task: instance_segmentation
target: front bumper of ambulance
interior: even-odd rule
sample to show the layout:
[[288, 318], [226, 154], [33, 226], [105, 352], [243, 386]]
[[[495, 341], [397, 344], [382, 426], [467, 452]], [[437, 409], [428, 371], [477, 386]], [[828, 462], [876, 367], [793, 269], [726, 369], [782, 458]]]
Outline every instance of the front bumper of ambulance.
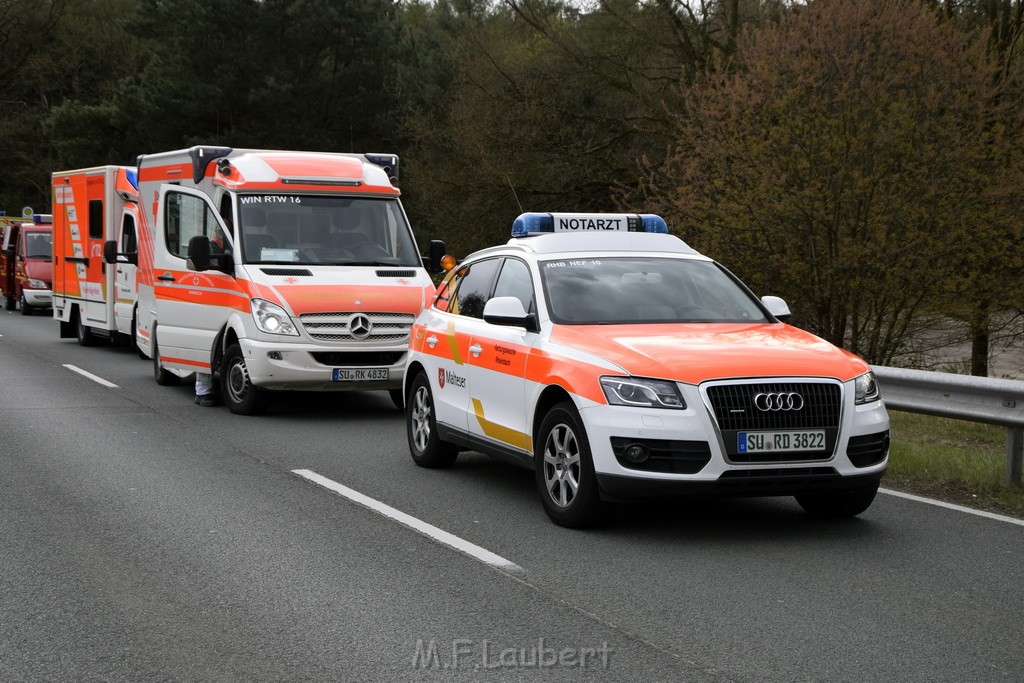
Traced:
[[[888, 462], [889, 420], [882, 400], [856, 404], [853, 382], [791, 378], [757, 378], [730, 382], [710, 382], [699, 386], [678, 384], [686, 406], [682, 409], [657, 409], [605, 404], [582, 405], [580, 413], [586, 428], [596, 474], [603, 498], [611, 500], [642, 497], [688, 495], [743, 496], [793, 495], [816, 492], [850, 491], [874, 486], [883, 476]], [[766, 384], [826, 395], [819, 399], [829, 406], [814, 409], [829, 414], [812, 425], [798, 423], [795, 410], [790, 416], [785, 410], [761, 412], [749, 410], [745, 417], [737, 407], [744, 392], [764, 391]], [[822, 432], [823, 447], [804, 450], [784, 447], [786, 440]], [[746, 448], [756, 437], [764, 447], [766, 435], [775, 435], [783, 447], [769, 450]]]
[[250, 338], [239, 340], [250, 378], [254, 385], [269, 390], [346, 391], [401, 389], [403, 382], [407, 344], [377, 347], [358, 347], [342, 349], [336, 346], [309, 344], [291, 338], [291, 344], [281, 338], [270, 341]]

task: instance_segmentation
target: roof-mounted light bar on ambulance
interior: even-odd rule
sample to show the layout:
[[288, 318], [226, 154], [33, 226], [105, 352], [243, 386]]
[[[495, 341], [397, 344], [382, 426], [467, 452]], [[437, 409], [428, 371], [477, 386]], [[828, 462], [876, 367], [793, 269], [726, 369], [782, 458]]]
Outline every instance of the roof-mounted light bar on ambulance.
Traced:
[[542, 233], [565, 232], [572, 233], [595, 232], [642, 232], [668, 234], [668, 229], [665, 220], [659, 216], [651, 214], [594, 214], [572, 213], [524, 213], [515, 219], [512, 226], [512, 237], [517, 238]]

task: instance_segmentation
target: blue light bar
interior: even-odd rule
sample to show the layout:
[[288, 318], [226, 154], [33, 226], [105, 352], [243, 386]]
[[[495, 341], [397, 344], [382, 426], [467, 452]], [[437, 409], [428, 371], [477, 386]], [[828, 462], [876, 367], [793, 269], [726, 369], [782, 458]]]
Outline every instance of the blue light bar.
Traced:
[[571, 213], [524, 213], [515, 219], [512, 226], [512, 237], [517, 238], [539, 233], [565, 232], [570, 233], [595, 232], [643, 232], [668, 234], [667, 223], [659, 216], [651, 214], [593, 214]]
[[33, 223], [38, 224], [52, 224], [52, 214], [33, 214]]
[[138, 180], [138, 173], [137, 168], [127, 168], [126, 171], [126, 178], [129, 183], [138, 191], [139, 187]]

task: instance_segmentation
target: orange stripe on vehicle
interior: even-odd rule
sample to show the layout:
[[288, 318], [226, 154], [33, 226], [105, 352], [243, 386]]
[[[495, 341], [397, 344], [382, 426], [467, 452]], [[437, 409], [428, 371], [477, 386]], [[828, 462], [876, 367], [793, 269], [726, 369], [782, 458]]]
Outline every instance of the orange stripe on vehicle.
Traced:
[[204, 362], [187, 359], [176, 358], [161, 356], [161, 362], [185, 365], [201, 368], [210, 369], [211, 367], [210, 363], [204, 363]]
[[485, 418], [483, 406], [479, 399], [472, 398], [473, 410], [484, 434], [491, 438], [532, 453], [533, 449], [532, 437], [516, 430], [491, 422]]
[[191, 178], [191, 164], [169, 164], [171, 165], [151, 166], [145, 166], [139, 169], [139, 182], [146, 182], [163, 180], [168, 179], [178, 180], [184, 177]]
[[361, 311], [372, 312], [385, 312], [417, 314], [421, 311], [424, 293], [422, 288], [415, 288], [396, 284], [371, 286], [361, 285], [280, 285], [275, 288], [288, 303], [296, 314], [311, 313]]

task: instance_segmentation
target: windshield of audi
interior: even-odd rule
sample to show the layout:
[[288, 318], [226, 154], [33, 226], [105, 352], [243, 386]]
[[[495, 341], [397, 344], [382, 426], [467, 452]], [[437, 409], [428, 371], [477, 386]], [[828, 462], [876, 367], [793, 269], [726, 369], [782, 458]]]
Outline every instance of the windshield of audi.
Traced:
[[539, 264], [551, 318], [556, 323], [572, 325], [658, 323], [766, 323], [770, 321], [760, 303], [736, 278], [712, 261], [658, 257], [603, 257], [597, 258], [566, 258], [544, 261]]

